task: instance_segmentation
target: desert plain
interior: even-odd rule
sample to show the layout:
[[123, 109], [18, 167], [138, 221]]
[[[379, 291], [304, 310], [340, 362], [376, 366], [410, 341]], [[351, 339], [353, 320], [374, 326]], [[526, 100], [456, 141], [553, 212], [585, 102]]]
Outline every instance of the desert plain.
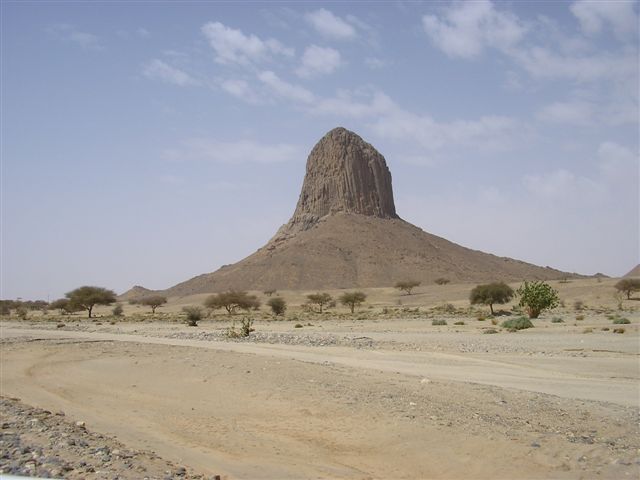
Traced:
[[[408, 295], [391, 288], [366, 289], [367, 301], [352, 314], [342, 306], [317, 314], [302, 307], [308, 291], [277, 292], [289, 305], [284, 317], [273, 317], [265, 309], [232, 315], [218, 311], [189, 328], [179, 313], [183, 305], [200, 304], [205, 296], [173, 298], [153, 316], [147, 307], [124, 304], [124, 317], [113, 317], [105, 306], [90, 320], [81, 316], [33, 316], [25, 321], [6, 317], [1, 324], [1, 394], [4, 401], [35, 409], [36, 420], [3, 410], [3, 438], [6, 454], [7, 434], [23, 436], [60, 456], [71, 455], [64, 478], [175, 478], [179, 477], [281, 479], [308, 478], [416, 478], [452, 479], [475, 478], [639, 478], [640, 466], [639, 402], [640, 394], [639, 334], [640, 301], [624, 300], [619, 311], [612, 280], [591, 278], [549, 282], [561, 293], [562, 305], [533, 321], [534, 328], [510, 333], [500, 323], [518, 314], [514, 303], [496, 306], [502, 315], [489, 316], [487, 307], [469, 305], [468, 294], [473, 284], [423, 285]], [[37, 420], [41, 412], [64, 414], [63, 421], [97, 435], [98, 443], [119, 442], [107, 456], [98, 448], [64, 448], [72, 432], [59, 436]], [[244, 317], [254, 317], [254, 330], [248, 338], [228, 338], [229, 327]], [[124, 462], [114, 452], [126, 448], [138, 453]], [[628, 318], [630, 324], [612, 324], [618, 318]], [[444, 320], [447, 325], [433, 325], [433, 320]], [[160, 459], [171, 467], [155, 465]], [[31, 473], [38, 474], [37, 459]]]

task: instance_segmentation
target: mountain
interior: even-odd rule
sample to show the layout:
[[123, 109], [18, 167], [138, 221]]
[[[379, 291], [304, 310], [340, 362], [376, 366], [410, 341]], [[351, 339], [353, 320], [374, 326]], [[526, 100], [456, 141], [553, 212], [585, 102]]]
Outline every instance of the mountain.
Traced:
[[636, 266], [623, 276], [623, 278], [631, 278], [640, 277], [640, 264], [636, 265]]
[[384, 158], [375, 148], [354, 133], [343, 128], [336, 128], [327, 133], [315, 146], [308, 157], [303, 185], [293, 216], [264, 247], [237, 263], [225, 266], [214, 272], [200, 275], [170, 288], [162, 293], [171, 296], [224, 291], [230, 289], [254, 290], [273, 289], [312, 289], [392, 286], [399, 280], [413, 279], [428, 283], [441, 277], [457, 282], [540, 280], [564, 278], [576, 275], [466, 248], [424, 231], [400, 218], [396, 212], [393, 195], [391, 174]]

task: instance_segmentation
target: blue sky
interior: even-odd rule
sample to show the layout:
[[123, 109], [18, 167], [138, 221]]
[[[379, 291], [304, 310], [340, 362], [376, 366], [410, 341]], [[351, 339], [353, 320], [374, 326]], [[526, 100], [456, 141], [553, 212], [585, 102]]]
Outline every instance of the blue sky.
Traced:
[[361, 135], [384, 155], [392, 173], [398, 215], [425, 230], [468, 247], [579, 273], [622, 275], [639, 262], [638, 2], [289, 2], [110, 3], [2, 2], [2, 261], [0, 298], [56, 298], [82, 284], [96, 284], [121, 292], [136, 284], [161, 289], [245, 257], [264, 244], [293, 213], [310, 148], [331, 128], [342, 125]]

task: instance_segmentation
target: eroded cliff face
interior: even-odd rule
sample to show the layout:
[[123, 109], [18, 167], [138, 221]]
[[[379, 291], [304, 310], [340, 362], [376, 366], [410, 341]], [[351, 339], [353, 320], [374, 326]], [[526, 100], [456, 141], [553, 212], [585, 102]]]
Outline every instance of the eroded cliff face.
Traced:
[[300, 196], [294, 214], [284, 230], [292, 231], [308, 229], [325, 216], [338, 213], [352, 213], [383, 218], [397, 218], [393, 196], [391, 175], [383, 156], [373, 147], [356, 134], [343, 128], [335, 128], [326, 134], [315, 146], [308, 157], [305, 176]]

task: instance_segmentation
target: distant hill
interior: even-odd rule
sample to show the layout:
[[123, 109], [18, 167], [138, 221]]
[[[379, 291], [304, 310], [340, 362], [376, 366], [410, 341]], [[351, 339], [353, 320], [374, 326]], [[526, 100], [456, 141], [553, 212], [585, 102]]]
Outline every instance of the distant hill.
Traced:
[[623, 277], [623, 278], [640, 277], [640, 264], [638, 264], [626, 274]]
[[157, 293], [157, 291], [151, 290], [141, 286], [136, 285], [124, 293], [118, 296], [118, 299], [122, 301], [137, 300], [153, 294]]
[[[200, 275], [163, 291], [170, 296], [224, 291], [230, 289], [310, 289], [390, 286], [401, 280], [414, 279], [427, 283], [441, 277], [454, 282], [470, 281], [475, 282], [499, 280], [509, 281], [579, 277], [578, 275], [466, 248], [426, 232], [401, 219], [396, 213], [392, 189], [391, 175], [383, 156], [356, 134], [343, 128], [336, 128], [325, 135], [312, 150], [307, 160], [306, 173], [298, 203], [293, 216], [264, 247], [237, 263], [225, 266], [214, 272]], [[131, 296], [152, 293], [141, 287], [135, 287], [124, 295]]]

